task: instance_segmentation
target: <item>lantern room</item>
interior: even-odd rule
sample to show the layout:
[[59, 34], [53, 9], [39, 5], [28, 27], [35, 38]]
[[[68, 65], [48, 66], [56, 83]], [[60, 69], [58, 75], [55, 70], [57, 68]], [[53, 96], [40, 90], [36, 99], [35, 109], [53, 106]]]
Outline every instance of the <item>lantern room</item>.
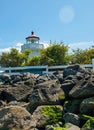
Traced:
[[40, 38], [38, 36], [34, 35], [34, 32], [32, 31], [30, 36], [26, 37], [26, 41], [27, 45], [29, 43], [39, 43]]

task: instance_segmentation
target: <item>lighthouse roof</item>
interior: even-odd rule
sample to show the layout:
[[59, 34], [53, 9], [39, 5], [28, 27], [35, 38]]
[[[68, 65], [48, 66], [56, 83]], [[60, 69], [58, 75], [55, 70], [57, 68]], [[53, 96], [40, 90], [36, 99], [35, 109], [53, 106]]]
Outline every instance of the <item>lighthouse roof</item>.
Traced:
[[26, 37], [26, 39], [30, 39], [28, 38], [33, 39], [34, 38], [35, 39], [39, 39], [37, 40], [41, 39], [37, 36], [33, 34], [35, 33], [32, 31], [30, 36]]

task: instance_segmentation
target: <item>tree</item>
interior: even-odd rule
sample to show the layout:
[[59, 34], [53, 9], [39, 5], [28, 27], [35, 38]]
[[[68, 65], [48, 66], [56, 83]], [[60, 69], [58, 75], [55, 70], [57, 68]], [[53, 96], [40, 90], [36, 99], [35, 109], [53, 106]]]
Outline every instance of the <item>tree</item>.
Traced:
[[36, 66], [40, 65], [40, 61], [39, 57], [35, 56], [31, 57], [33, 58], [30, 58], [27, 64], [29, 66]]
[[82, 51], [82, 50], [78, 48], [75, 50], [73, 50], [73, 55], [72, 53], [71, 58], [70, 61], [71, 59], [71, 64], [75, 64], [76, 63], [81, 64], [83, 62]]
[[73, 50], [73, 54], [71, 56], [71, 63], [74, 64], [78, 63], [81, 64], [91, 64], [92, 62], [92, 58], [94, 58], [94, 48], [93, 48], [82, 50], [78, 48], [79, 49]]
[[1, 56], [0, 57], [0, 65], [4, 67], [14, 67], [21, 66], [25, 59], [25, 55], [24, 54], [19, 52], [16, 48], [13, 48], [9, 51], [11, 52], [3, 52]]
[[67, 62], [66, 58], [68, 50], [68, 46], [63, 45], [65, 44], [54, 43], [52, 44], [48, 47], [49, 48], [43, 49], [41, 50], [40, 63], [43, 65], [62, 65], [67, 64]]
[[29, 57], [31, 52], [33, 52], [29, 49], [27, 49], [22, 52], [24, 59], [22, 66], [27, 66], [29, 61], [30, 57]]
[[9, 67], [9, 62], [8, 57], [9, 59], [9, 53], [3, 52], [1, 57], [0, 55], [0, 65], [4, 67]]

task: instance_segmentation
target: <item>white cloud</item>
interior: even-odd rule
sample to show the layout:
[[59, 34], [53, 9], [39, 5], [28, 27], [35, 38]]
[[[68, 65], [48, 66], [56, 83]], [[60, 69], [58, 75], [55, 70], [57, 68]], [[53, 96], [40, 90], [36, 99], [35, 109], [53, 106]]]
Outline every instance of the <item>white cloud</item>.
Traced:
[[94, 41], [90, 41], [88, 42], [80, 42], [72, 43], [68, 44], [69, 48], [69, 53], [72, 53], [72, 50], [74, 50], [78, 48], [84, 50], [84, 49], [88, 49], [92, 47], [93, 45], [94, 47]]
[[[14, 47], [15, 48], [17, 48], [20, 52], [21, 50], [21, 46], [24, 44], [20, 42], [18, 42]], [[13, 48], [13, 47], [12, 47], [12, 48]]]
[[0, 49], [0, 54], [3, 52], [9, 52], [11, 48], [11, 47], [7, 48]]
[[73, 7], [69, 5], [68, 7], [68, 5], [63, 7], [62, 7], [59, 13], [59, 17], [62, 22], [66, 24], [67, 23], [69, 23], [73, 21], [75, 15]]
[[15, 45], [18, 47], [22, 47], [20, 46], [24, 44], [20, 42], [19, 42]]
[[39, 43], [44, 45], [44, 49], [45, 48], [49, 47], [49, 42], [45, 41]]
[[21, 50], [21, 45], [22, 45], [24, 44], [19, 42], [15, 44], [16, 45], [11, 47], [5, 48], [0, 49], [0, 54], [2, 54], [2, 52], [10, 52], [11, 48], [15, 48], [19, 50], [20, 52]]

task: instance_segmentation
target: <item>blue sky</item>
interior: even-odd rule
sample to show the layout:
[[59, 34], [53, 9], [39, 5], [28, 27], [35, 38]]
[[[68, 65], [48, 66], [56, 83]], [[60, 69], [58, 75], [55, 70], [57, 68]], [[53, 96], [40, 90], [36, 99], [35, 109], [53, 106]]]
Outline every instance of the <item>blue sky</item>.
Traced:
[[32, 30], [34, 31], [36, 35], [40, 37], [40, 42], [43, 43], [49, 43], [50, 40], [58, 42], [63, 41], [65, 45], [69, 45], [71, 49], [74, 49], [78, 47], [83, 49], [91, 47], [94, 43], [94, 0], [0, 0], [0, 52], [3, 51], [9, 50], [9, 48], [14, 47], [20, 48], [20, 44], [25, 42], [25, 38], [30, 35]]

